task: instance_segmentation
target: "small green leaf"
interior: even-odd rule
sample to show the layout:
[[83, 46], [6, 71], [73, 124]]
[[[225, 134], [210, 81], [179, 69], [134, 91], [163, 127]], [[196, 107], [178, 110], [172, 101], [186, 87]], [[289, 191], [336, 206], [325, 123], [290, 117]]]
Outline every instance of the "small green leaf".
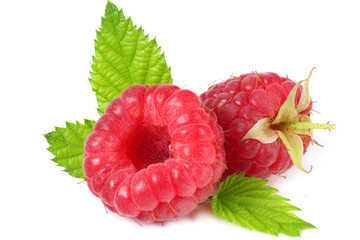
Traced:
[[138, 28], [132, 22], [131, 18], [125, 18], [123, 11], [118, 9], [114, 4], [108, 1], [105, 12], [105, 15], [102, 19], [100, 31], [97, 31], [97, 36], [95, 42], [95, 55], [92, 60], [92, 69], [90, 81], [93, 91], [95, 91], [98, 103], [98, 111], [101, 115], [107, 106], [114, 98], [119, 96], [121, 92], [129, 86], [135, 84], [159, 84], [172, 83], [171, 71], [166, 62], [164, 55], [154, 39], [150, 41], [148, 35], [144, 35], [142, 28]]
[[51, 146], [47, 149], [56, 157], [50, 160], [54, 161], [58, 166], [65, 167], [64, 171], [70, 175], [77, 178], [85, 178], [82, 165], [84, 152], [84, 143], [87, 137], [93, 130], [95, 123], [95, 121], [85, 119], [84, 124], [78, 123], [80, 122], [72, 123], [66, 122], [66, 128], [55, 127], [55, 131], [49, 133], [44, 135], [47, 141]]
[[244, 177], [244, 173], [236, 175], [232, 175], [228, 177], [221, 183], [218, 193], [214, 195], [211, 204], [214, 215], [246, 228], [277, 236], [281, 233], [290, 236], [300, 236], [300, 231], [305, 229], [316, 228], [311, 224], [304, 221], [289, 211], [298, 211], [300, 209], [288, 203], [289, 199], [273, 194], [279, 191], [266, 185], [267, 180], [250, 177]]

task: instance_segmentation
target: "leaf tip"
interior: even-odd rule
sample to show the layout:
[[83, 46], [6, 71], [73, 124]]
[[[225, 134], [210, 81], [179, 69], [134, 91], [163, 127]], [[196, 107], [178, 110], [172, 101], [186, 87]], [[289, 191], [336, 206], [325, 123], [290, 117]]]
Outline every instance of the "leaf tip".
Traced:
[[115, 4], [114, 4], [109, 0], [108, 0], [106, 5], [105, 14], [107, 14], [111, 15], [118, 11], [119, 11]]

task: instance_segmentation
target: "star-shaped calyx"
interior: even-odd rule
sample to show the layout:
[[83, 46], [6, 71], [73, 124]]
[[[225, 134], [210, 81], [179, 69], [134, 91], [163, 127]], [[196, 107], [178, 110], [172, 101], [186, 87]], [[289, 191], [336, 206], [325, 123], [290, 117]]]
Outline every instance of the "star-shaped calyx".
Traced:
[[[306, 135], [310, 137], [312, 142], [317, 142], [313, 140], [313, 129], [326, 129], [331, 130], [337, 127], [333, 124], [326, 124], [312, 123], [308, 112], [308, 108], [311, 102], [309, 91], [309, 81], [312, 74], [313, 68], [306, 79], [297, 83], [290, 92], [286, 100], [281, 106], [275, 119], [271, 117], [269, 118], [264, 118], [260, 120], [251, 128], [240, 142], [240, 144], [247, 139], [255, 139], [265, 144], [272, 143], [279, 140], [284, 144], [294, 165], [305, 172], [310, 172], [311, 170], [305, 170], [302, 165], [302, 158], [304, 150], [302, 138], [298, 135]], [[299, 102], [295, 106], [295, 98], [298, 87], [303, 81], [304, 84]]]

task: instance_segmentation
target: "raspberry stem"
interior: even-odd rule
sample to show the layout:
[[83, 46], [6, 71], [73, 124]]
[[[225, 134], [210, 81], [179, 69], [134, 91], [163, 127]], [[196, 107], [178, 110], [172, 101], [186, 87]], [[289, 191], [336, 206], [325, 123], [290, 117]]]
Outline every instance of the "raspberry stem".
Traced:
[[302, 122], [295, 121], [291, 122], [285, 122], [274, 125], [271, 126], [272, 129], [277, 130], [284, 131], [302, 129], [325, 129], [332, 130], [336, 129], [336, 125], [334, 124], [324, 124], [308, 122]]

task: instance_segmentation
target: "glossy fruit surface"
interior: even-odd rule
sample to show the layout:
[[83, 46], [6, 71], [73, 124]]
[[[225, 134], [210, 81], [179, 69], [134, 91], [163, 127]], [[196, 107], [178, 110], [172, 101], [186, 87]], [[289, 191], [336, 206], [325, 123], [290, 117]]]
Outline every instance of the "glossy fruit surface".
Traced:
[[178, 88], [176, 85], [133, 85], [126, 89], [120, 96], [112, 101], [96, 124], [94, 130], [87, 139], [85, 145], [85, 154], [83, 166], [89, 188], [96, 196], [100, 198], [107, 208], [123, 216], [135, 218], [138, 222], [149, 223], [156, 221], [163, 221], [187, 214], [210, 195], [225, 169], [225, 155], [223, 147], [224, 137], [221, 129], [216, 122], [216, 117], [214, 113], [208, 113], [204, 110], [198, 97], [191, 91]]

